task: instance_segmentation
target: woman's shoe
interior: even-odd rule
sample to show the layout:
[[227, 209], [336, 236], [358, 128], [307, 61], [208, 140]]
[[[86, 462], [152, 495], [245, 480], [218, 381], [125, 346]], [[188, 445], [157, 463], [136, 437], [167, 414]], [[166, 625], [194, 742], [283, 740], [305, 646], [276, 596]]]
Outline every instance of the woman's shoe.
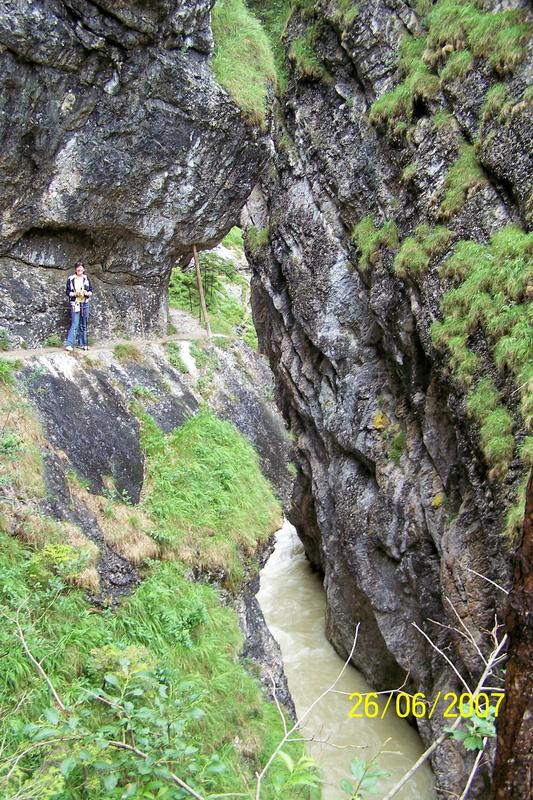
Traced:
[[66, 345], [65, 348], [66, 351], [73, 351], [73, 347], [70, 345]]
[[88, 351], [89, 349], [89, 347], [87, 346], [83, 346], [83, 348], [81, 348], [85, 351]]

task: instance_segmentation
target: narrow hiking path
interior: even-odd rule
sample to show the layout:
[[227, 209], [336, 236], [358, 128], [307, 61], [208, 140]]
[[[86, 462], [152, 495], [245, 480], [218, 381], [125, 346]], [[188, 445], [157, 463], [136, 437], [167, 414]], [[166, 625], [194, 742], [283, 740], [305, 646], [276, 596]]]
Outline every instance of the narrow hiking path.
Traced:
[[[84, 357], [101, 352], [112, 351], [116, 346], [124, 344], [136, 347], [141, 350], [148, 345], [163, 344], [174, 341], [189, 341], [207, 339], [207, 334], [194, 317], [179, 309], [171, 308], [169, 312], [169, 320], [178, 332], [163, 337], [149, 338], [125, 338], [115, 339], [105, 344], [97, 343], [86, 351], [76, 348], [72, 351], [67, 351], [70, 355]], [[53, 347], [49, 346], [38, 348], [17, 348], [1, 352], [1, 358], [11, 360], [26, 360], [35, 356], [65, 353], [65, 349], [62, 345]], [[212, 339], [221, 338], [229, 338], [224, 334], [216, 334], [212, 334]]]

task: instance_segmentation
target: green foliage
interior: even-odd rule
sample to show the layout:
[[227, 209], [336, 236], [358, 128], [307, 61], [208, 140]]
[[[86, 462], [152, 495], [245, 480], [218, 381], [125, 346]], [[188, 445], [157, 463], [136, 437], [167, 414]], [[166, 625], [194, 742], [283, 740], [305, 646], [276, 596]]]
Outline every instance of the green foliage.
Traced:
[[474, 65], [474, 60], [472, 55], [469, 50], [461, 50], [452, 53], [448, 59], [444, 67], [440, 73], [441, 84], [459, 79], [465, 78], [471, 71]]
[[392, 249], [399, 247], [399, 244], [396, 223], [392, 220], [387, 221], [380, 228], [376, 228], [372, 215], [369, 215], [362, 218], [354, 227], [352, 231], [352, 239], [356, 244], [361, 254], [358, 263], [358, 267], [364, 272], [368, 271], [369, 266], [375, 264], [379, 259], [379, 252], [381, 247]]
[[370, 795], [375, 795], [379, 793], [379, 784], [382, 778], [388, 777], [390, 773], [382, 769], [376, 762], [379, 755], [369, 760], [365, 760], [357, 758], [352, 759], [349, 764], [352, 780], [343, 779], [340, 784], [342, 791], [349, 795], [350, 800], [364, 800]]
[[7, 385], [13, 385], [14, 381], [14, 374], [16, 370], [20, 367], [20, 362], [14, 362], [6, 359], [0, 358], [0, 384]]
[[497, 83], [491, 87], [487, 93], [480, 113], [481, 118], [486, 121], [498, 116], [507, 98], [507, 86], [502, 83]]
[[222, 244], [229, 249], [233, 250], [237, 256], [242, 257], [244, 250], [244, 246], [242, 230], [238, 227], [232, 227], [222, 241]]
[[277, 81], [276, 69], [271, 44], [259, 21], [248, 8], [244, 0], [217, 0], [212, 11], [212, 28], [215, 45], [212, 67], [218, 81], [231, 95], [244, 114], [248, 121], [261, 126], [265, 126], [267, 92], [269, 85], [275, 86]]
[[345, 27], [349, 27], [354, 22], [358, 15], [360, 10], [360, 4], [354, 0], [337, 0], [337, 10], [335, 13], [334, 18]]
[[503, 533], [506, 539], [511, 546], [516, 545], [520, 540], [522, 534], [526, 508], [526, 494], [529, 477], [529, 470], [522, 478], [517, 488], [515, 501], [507, 511]]
[[0, 351], [6, 351], [10, 349], [10, 343], [9, 336], [8, 332], [4, 329], [0, 329]]
[[250, 226], [246, 231], [246, 242], [252, 254], [257, 253], [260, 249], [268, 244], [269, 238], [269, 230], [268, 225], [262, 228], [258, 228], [254, 226]]
[[179, 344], [176, 342], [168, 342], [166, 345], [167, 356], [169, 363], [177, 369], [183, 374], [187, 374], [189, 371], [187, 366], [183, 360], [181, 354], [181, 350]]
[[54, 574], [67, 581], [81, 572], [86, 566], [89, 559], [88, 551], [78, 550], [69, 544], [57, 542], [48, 543], [32, 557], [28, 564], [28, 574], [40, 581], [46, 581], [49, 574]]
[[398, 119], [407, 125], [413, 121], [416, 102], [422, 102], [427, 105], [438, 97], [441, 85], [449, 81], [464, 78], [471, 69], [475, 58], [488, 60], [498, 75], [510, 74], [524, 57], [532, 29], [524, 9], [494, 12], [481, 9], [475, 3], [462, 0], [438, 0], [433, 4], [423, 0], [416, 5], [424, 17], [425, 34], [416, 36], [406, 35], [401, 44], [399, 66], [402, 80], [392, 91], [388, 92], [372, 104], [369, 114], [371, 123], [377, 125], [385, 124], [398, 130]]
[[453, 53], [467, 49], [476, 58], [488, 60], [493, 69], [499, 74], [503, 75], [511, 73], [524, 57], [527, 44], [531, 35], [531, 25], [527, 23], [524, 10], [518, 10], [494, 12], [483, 10], [474, 3], [463, 0], [438, 0], [427, 15], [425, 22], [428, 32], [425, 44], [424, 61], [433, 66], [445, 63]]
[[46, 338], [45, 342], [45, 346], [50, 347], [60, 347], [62, 343], [60, 338], [58, 334], [51, 334]]
[[[203, 793], [253, 792], [254, 776], [284, 733], [275, 708], [261, 700], [260, 689], [238, 660], [242, 639], [235, 613], [221, 605], [212, 587], [187, 581], [179, 564], [158, 564], [150, 576], [116, 613], [95, 613], [78, 591], [69, 590], [55, 569], [48, 573], [46, 562], [37, 578], [32, 561], [17, 541], [0, 532], [0, 598], [8, 617], [0, 628], [3, 668], [0, 678], [0, 702], [10, 724], [4, 726], [0, 778], [5, 778], [15, 758], [19, 760], [4, 788], [7, 796], [55, 798], [56, 794], [42, 794], [51, 787], [67, 800], [113, 800], [141, 796], [149, 800], [181, 796], [169, 781], [171, 771]], [[293, 766], [278, 758], [264, 785], [264, 799], [300, 797], [305, 778], [301, 744], [286, 747]], [[16, 609], [30, 649], [41, 662], [67, 708], [62, 714], [51, 702], [46, 685], [23, 652], [14, 623]], [[57, 544], [51, 552], [54, 565], [68, 563], [69, 555]], [[112, 741], [134, 746], [148, 757], [112, 746]], [[247, 748], [246, 759], [235, 744], [237, 735]], [[309, 782], [314, 781], [311, 765], [307, 764]]]
[[173, 549], [184, 560], [201, 570], [220, 569], [229, 585], [235, 585], [243, 578], [243, 553], [251, 554], [257, 541], [266, 539], [279, 521], [279, 507], [266, 480], [262, 477], [255, 452], [230, 424], [217, 419], [207, 409], [203, 409], [180, 428], [164, 436], [147, 415], [141, 415], [141, 441], [148, 458], [148, 479], [150, 488], [147, 507]]
[[250, 0], [249, 5], [256, 15], [261, 21], [270, 41], [272, 47], [277, 74], [277, 83], [278, 93], [282, 94], [285, 90], [287, 83], [287, 71], [285, 59], [285, 50], [283, 39], [287, 25], [293, 11], [294, 3], [289, 0], [270, 0], [266, 3], [262, 0]]
[[9, 428], [4, 428], [0, 434], [0, 456], [10, 458], [14, 458], [20, 451], [24, 449], [24, 443], [17, 431]]
[[522, 414], [527, 425], [531, 423], [533, 371], [530, 356], [532, 345], [531, 306], [527, 301], [526, 292], [533, 276], [531, 255], [533, 251], [533, 234], [527, 233], [514, 225], [508, 225], [493, 235], [488, 246], [467, 240], [459, 242], [441, 268], [441, 276], [458, 280], [459, 284], [444, 295], [442, 303], [443, 321], [432, 325], [432, 338], [437, 347], [447, 347], [452, 357], [452, 366], [465, 385], [471, 385], [479, 360], [468, 348], [468, 338], [479, 326], [487, 336], [497, 366], [510, 372], [521, 392]]
[[428, 68], [421, 58], [424, 46], [424, 39], [407, 36], [401, 42], [399, 64], [403, 79], [399, 85], [376, 100], [372, 105], [369, 112], [370, 123], [377, 126], [385, 124], [392, 126], [400, 120], [404, 123], [410, 124], [414, 118], [415, 107], [418, 102], [429, 103], [437, 98], [440, 91], [440, 82], [438, 77], [430, 72]]
[[152, 402], [156, 400], [154, 393], [149, 389], [141, 385], [135, 385], [132, 390], [133, 396], [137, 399], [144, 400], [148, 402]]
[[[441, 266], [441, 277], [454, 279], [458, 284], [444, 295], [441, 306], [444, 313], [443, 321], [433, 324], [431, 332], [435, 346], [448, 349], [452, 368], [461, 382], [467, 386], [472, 384], [479, 365], [479, 357], [469, 348], [469, 338], [477, 330], [482, 329], [488, 342], [496, 367], [510, 374], [520, 394], [520, 409], [527, 428], [533, 422], [533, 367], [531, 363], [533, 348], [533, 330], [531, 304], [527, 302], [527, 292], [533, 278], [533, 234], [527, 233], [514, 225], [509, 225], [495, 233], [487, 245], [465, 240], [457, 243], [452, 254]], [[501, 402], [500, 395], [491, 380], [484, 378], [478, 382], [467, 403], [468, 411], [480, 426], [481, 447], [495, 477], [501, 477], [505, 474], [514, 450], [511, 417]]]
[[399, 431], [393, 438], [390, 445], [389, 450], [389, 456], [396, 464], [400, 463], [401, 456], [405, 449], [406, 445], [406, 435], [403, 431]]
[[490, 707], [486, 716], [482, 717], [475, 714], [465, 720], [465, 729], [457, 729], [450, 731], [453, 739], [462, 743], [466, 750], [483, 750], [485, 738], [496, 738], [495, 717], [495, 711], [494, 707]]
[[122, 343], [115, 346], [113, 351], [116, 358], [122, 361], [129, 361], [140, 362], [143, 360], [143, 356], [141, 352], [134, 344], [126, 343]]
[[[246, 288], [246, 280], [237, 270], [233, 261], [229, 261], [210, 251], [206, 251], [199, 256], [206, 303], [212, 332], [232, 336], [236, 335], [236, 328], [241, 325], [245, 315], [244, 305], [235, 298], [229, 289], [235, 287], [242, 293]], [[173, 269], [169, 286], [169, 301], [172, 306], [181, 308], [199, 316], [200, 303], [194, 270], [184, 272], [180, 269]]]

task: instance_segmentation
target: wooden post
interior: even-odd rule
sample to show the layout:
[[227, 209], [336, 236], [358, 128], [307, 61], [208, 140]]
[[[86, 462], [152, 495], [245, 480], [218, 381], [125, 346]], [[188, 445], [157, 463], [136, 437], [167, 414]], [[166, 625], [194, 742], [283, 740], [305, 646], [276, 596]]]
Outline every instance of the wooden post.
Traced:
[[200, 264], [196, 245], [192, 245], [196, 274], [197, 284], [200, 301], [200, 306], [206, 327], [207, 337], [211, 339], [211, 333], [207, 309], [204, 295], [203, 286], [200, 268]]

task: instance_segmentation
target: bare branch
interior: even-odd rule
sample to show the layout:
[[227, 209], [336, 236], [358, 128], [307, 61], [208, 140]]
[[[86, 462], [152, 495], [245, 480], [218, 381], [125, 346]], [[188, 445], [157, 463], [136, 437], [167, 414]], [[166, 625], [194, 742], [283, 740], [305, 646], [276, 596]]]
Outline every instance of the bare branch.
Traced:
[[476, 758], [473, 766], [464, 789], [459, 799], [460, 800], [465, 800], [466, 797], [474, 779], [477, 770], [483, 754], [487, 741], [487, 737], [485, 737], [482, 744], [482, 748], [479, 752]]
[[464, 629], [469, 640], [471, 642], [482, 661], [485, 665], [487, 662], [475, 640], [475, 638], [473, 634], [465, 624], [448, 596], [444, 599], [446, 599], [449, 604], [459, 623]]
[[466, 689], [470, 694], [471, 690], [470, 687], [461, 674], [455, 666], [449, 657], [439, 648], [435, 644], [432, 640], [415, 622], [410, 623], [423, 635], [430, 644], [446, 661], [452, 669]]
[[510, 593], [500, 585], [484, 575], [468, 567], [466, 569], [470, 572], [481, 578], [494, 586], [507, 595]]
[[[409, 780], [418, 769], [432, 754], [437, 748], [447, 737], [448, 733], [453, 732], [463, 720], [462, 716], [458, 716], [448, 731], [442, 733], [419, 758], [412, 767], [402, 778], [388, 793], [382, 800], [392, 800]], [[483, 689], [486, 680], [501, 657], [500, 654], [507, 642], [508, 636], [506, 633], [495, 649], [490, 655], [484, 670], [472, 695], [474, 699]]]

